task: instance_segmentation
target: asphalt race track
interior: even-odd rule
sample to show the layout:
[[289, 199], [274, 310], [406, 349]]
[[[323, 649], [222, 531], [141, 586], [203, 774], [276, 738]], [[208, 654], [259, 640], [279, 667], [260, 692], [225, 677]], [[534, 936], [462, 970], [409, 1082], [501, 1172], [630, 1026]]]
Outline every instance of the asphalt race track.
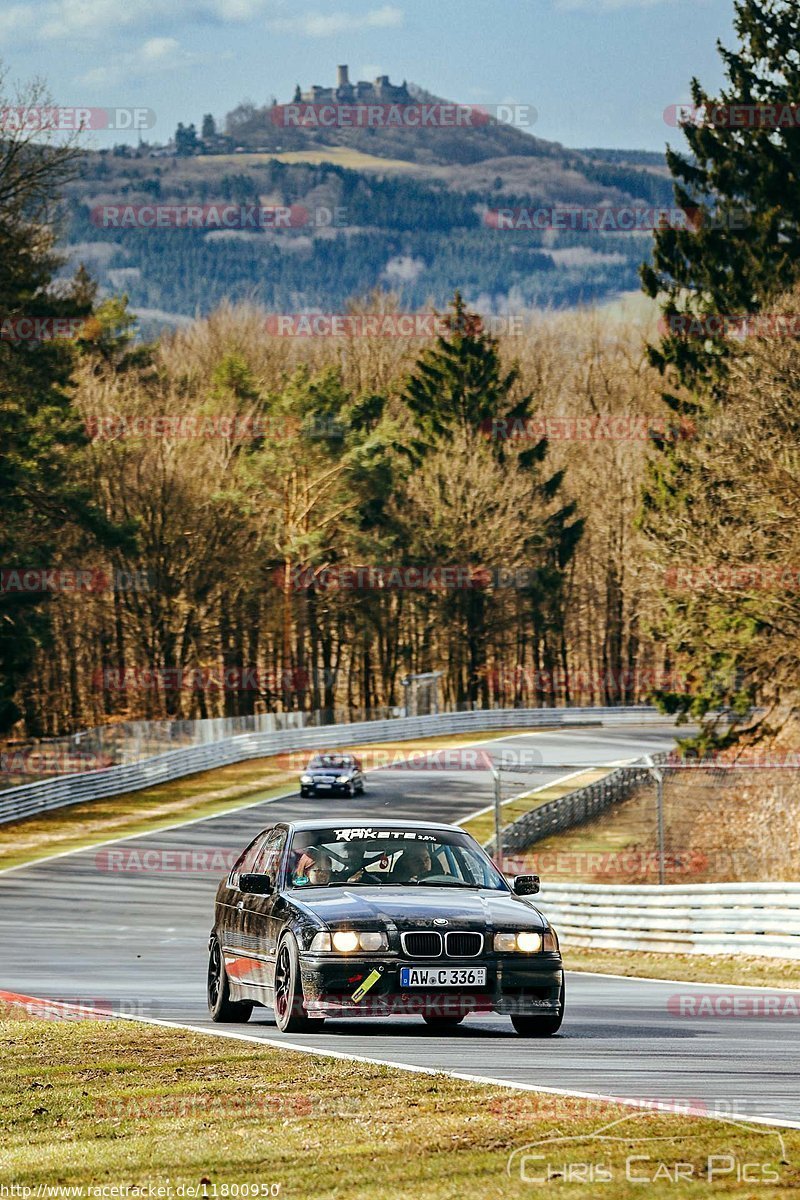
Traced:
[[[332, 818], [393, 816], [454, 822], [491, 803], [492, 783], [489, 771], [389, 770], [370, 774], [366, 795], [354, 799], [302, 800], [297, 795], [155, 833], [0, 873], [0, 989], [114, 1009], [124, 1014], [176, 1021], [210, 1029], [204, 994], [208, 936], [216, 887], [225, 870], [218, 852], [239, 851], [260, 828], [286, 817], [329, 813]], [[431, 1032], [420, 1019], [327, 1021], [324, 1033], [302, 1039], [304, 1044], [389, 1062], [455, 1071], [511, 1083], [672, 1103], [681, 1101], [740, 1116], [800, 1124], [800, 1017], [685, 1016], [677, 1010], [676, 994], [699, 997], [731, 989], [570, 973], [567, 979], [567, 1014], [559, 1037], [540, 1041], [519, 1039], [505, 1017], [473, 1016], [446, 1037]], [[650, 725], [549, 731], [485, 744], [493, 758], [510, 749], [540, 751], [544, 763], [580, 765], [628, 759], [671, 745], [672, 728]], [[267, 1010], [256, 1009], [248, 1025], [221, 1027], [274, 1041], [299, 1041], [278, 1034]], [[568, 773], [561, 765], [520, 780], [519, 791]], [[186, 851], [198, 852], [200, 869], [185, 870]], [[203, 854], [217, 854], [217, 866], [203, 870]], [[765, 996], [763, 990], [746, 989], [733, 994]]]

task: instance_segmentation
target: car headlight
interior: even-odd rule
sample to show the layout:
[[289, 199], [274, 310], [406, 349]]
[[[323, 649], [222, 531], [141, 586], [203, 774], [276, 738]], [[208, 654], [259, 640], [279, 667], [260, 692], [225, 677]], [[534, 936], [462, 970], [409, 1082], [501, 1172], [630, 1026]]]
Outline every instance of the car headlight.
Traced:
[[349, 775], [341, 775], [337, 777], [337, 783], [345, 783], [349, 782]]
[[368, 931], [362, 932], [351, 930], [341, 930], [331, 934], [326, 931], [320, 931], [316, 933], [309, 946], [309, 951], [313, 953], [319, 953], [335, 951], [348, 954], [358, 950], [366, 952], [374, 952], [388, 949], [388, 939], [386, 933], [379, 931]]
[[550, 926], [544, 933], [542, 949], [546, 952], [559, 952], [559, 941], [555, 930]]
[[388, 949], [388, 940], [384, 932], [361, 932], [353, 930], [342, 930], [334, 933], [332, 937], [333, 949], [341, 953], [352, 953], [358, 950], [372, 952]]
[[301, 776], [301, 784], [308, 784], [312, 782], [312, 776], [305, 774]]
[[538, 932], [526, 931], [518, 932], [499, 932], [494, 934], [494, 951], [503, 952], [538, 953], [542, 948], [543, 943], [542, 937]]

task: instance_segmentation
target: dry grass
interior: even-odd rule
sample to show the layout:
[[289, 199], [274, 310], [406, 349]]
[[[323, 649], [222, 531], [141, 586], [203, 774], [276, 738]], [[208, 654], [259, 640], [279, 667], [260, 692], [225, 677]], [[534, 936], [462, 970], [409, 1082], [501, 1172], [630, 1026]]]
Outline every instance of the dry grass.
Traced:
[[[770, 1200], [800, 1188], [800, 1133], [746, 1128], [733, 1123], [625, 1108], [607, 1102], [511, 1091], [438, 1076], [417, 1075], [385, 1067], [305, 1055], [138, 1023], [94, 1021], [58, 1022], [5, 1019], [0, 1024], [0, 1183], [27, 1186], [171, 1186], [166, 1195], [220, 1196], [224, 1184], [280, 1184], [280, 1197], [356, 1200], [373, 1197], [413, 1197], [417, 1200], [496, 1200], [520, 1193], [536, 1196], [529, 1179], [551, 1162], [558, 1196], [571, 1200], [602, 1193], [624, 1200], [634, 1197], [742, 1197], [741, 1186], [730, 1172], [707, 1184], [709, 1155], [729, 1154], [738, 1162], [760, 1162], [778, 1179], [745, 1192]], [[660, 1160], [671, 1176], [647, 1187], [626, 1179], [625, 1158], [639, 1154], [653, 1160], [636, 1166], [653, 1174]], [[589, 1192], [585, 1178], [569, 1182], [570, 1164], [592, 1164], [612, 1173], [612, 1186]], [[520, 1177], [521, 1149], [531, 1145], [546, 1161], [526, 1163], [526, 1176]], [[691, 1165], [691, 1182], [671, 1182], [677, 1162]]]
[[199, 158], [194, 161], [205, 165], [207, 171], [213, 172], [216, 166], [224, 166], [261, 165], [273, 160], [285, 163], [308, 163], [314, 165], [329, 163], [353, 170], [362, 170], [411, 171], [419, 169], [418, 165], [412, 162], [371, 155], [345, 146], [333, 146], [322, 149], [293, 151], [275, 153], [270, 152], [217, 155]]

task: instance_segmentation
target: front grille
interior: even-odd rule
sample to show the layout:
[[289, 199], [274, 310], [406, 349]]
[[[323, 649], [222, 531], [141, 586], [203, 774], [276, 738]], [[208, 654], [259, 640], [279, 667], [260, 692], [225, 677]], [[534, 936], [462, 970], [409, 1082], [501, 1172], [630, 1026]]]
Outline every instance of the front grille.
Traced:
[[418, 931], [420, 932], [409, 932], [401, 934], [401, 940], [404, 952], [410, 957], [423, 958], [434, 958], [442, 956], [442, 938], [439, 932]]
[[448, 932], [445, 936], [446, 955], [453, 958], [467, 958], [479, 956], [483, 948], [483, 934], [476, 932]]

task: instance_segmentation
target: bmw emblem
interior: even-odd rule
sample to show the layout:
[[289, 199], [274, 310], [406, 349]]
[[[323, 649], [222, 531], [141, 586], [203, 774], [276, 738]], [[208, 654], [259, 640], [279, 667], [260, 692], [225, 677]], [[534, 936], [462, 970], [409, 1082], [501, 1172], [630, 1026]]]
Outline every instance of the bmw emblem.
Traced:
[[444, 918], [435, 918], [432, 923], [437, 926], [444, 926], [448, 925], [448, 920]]

